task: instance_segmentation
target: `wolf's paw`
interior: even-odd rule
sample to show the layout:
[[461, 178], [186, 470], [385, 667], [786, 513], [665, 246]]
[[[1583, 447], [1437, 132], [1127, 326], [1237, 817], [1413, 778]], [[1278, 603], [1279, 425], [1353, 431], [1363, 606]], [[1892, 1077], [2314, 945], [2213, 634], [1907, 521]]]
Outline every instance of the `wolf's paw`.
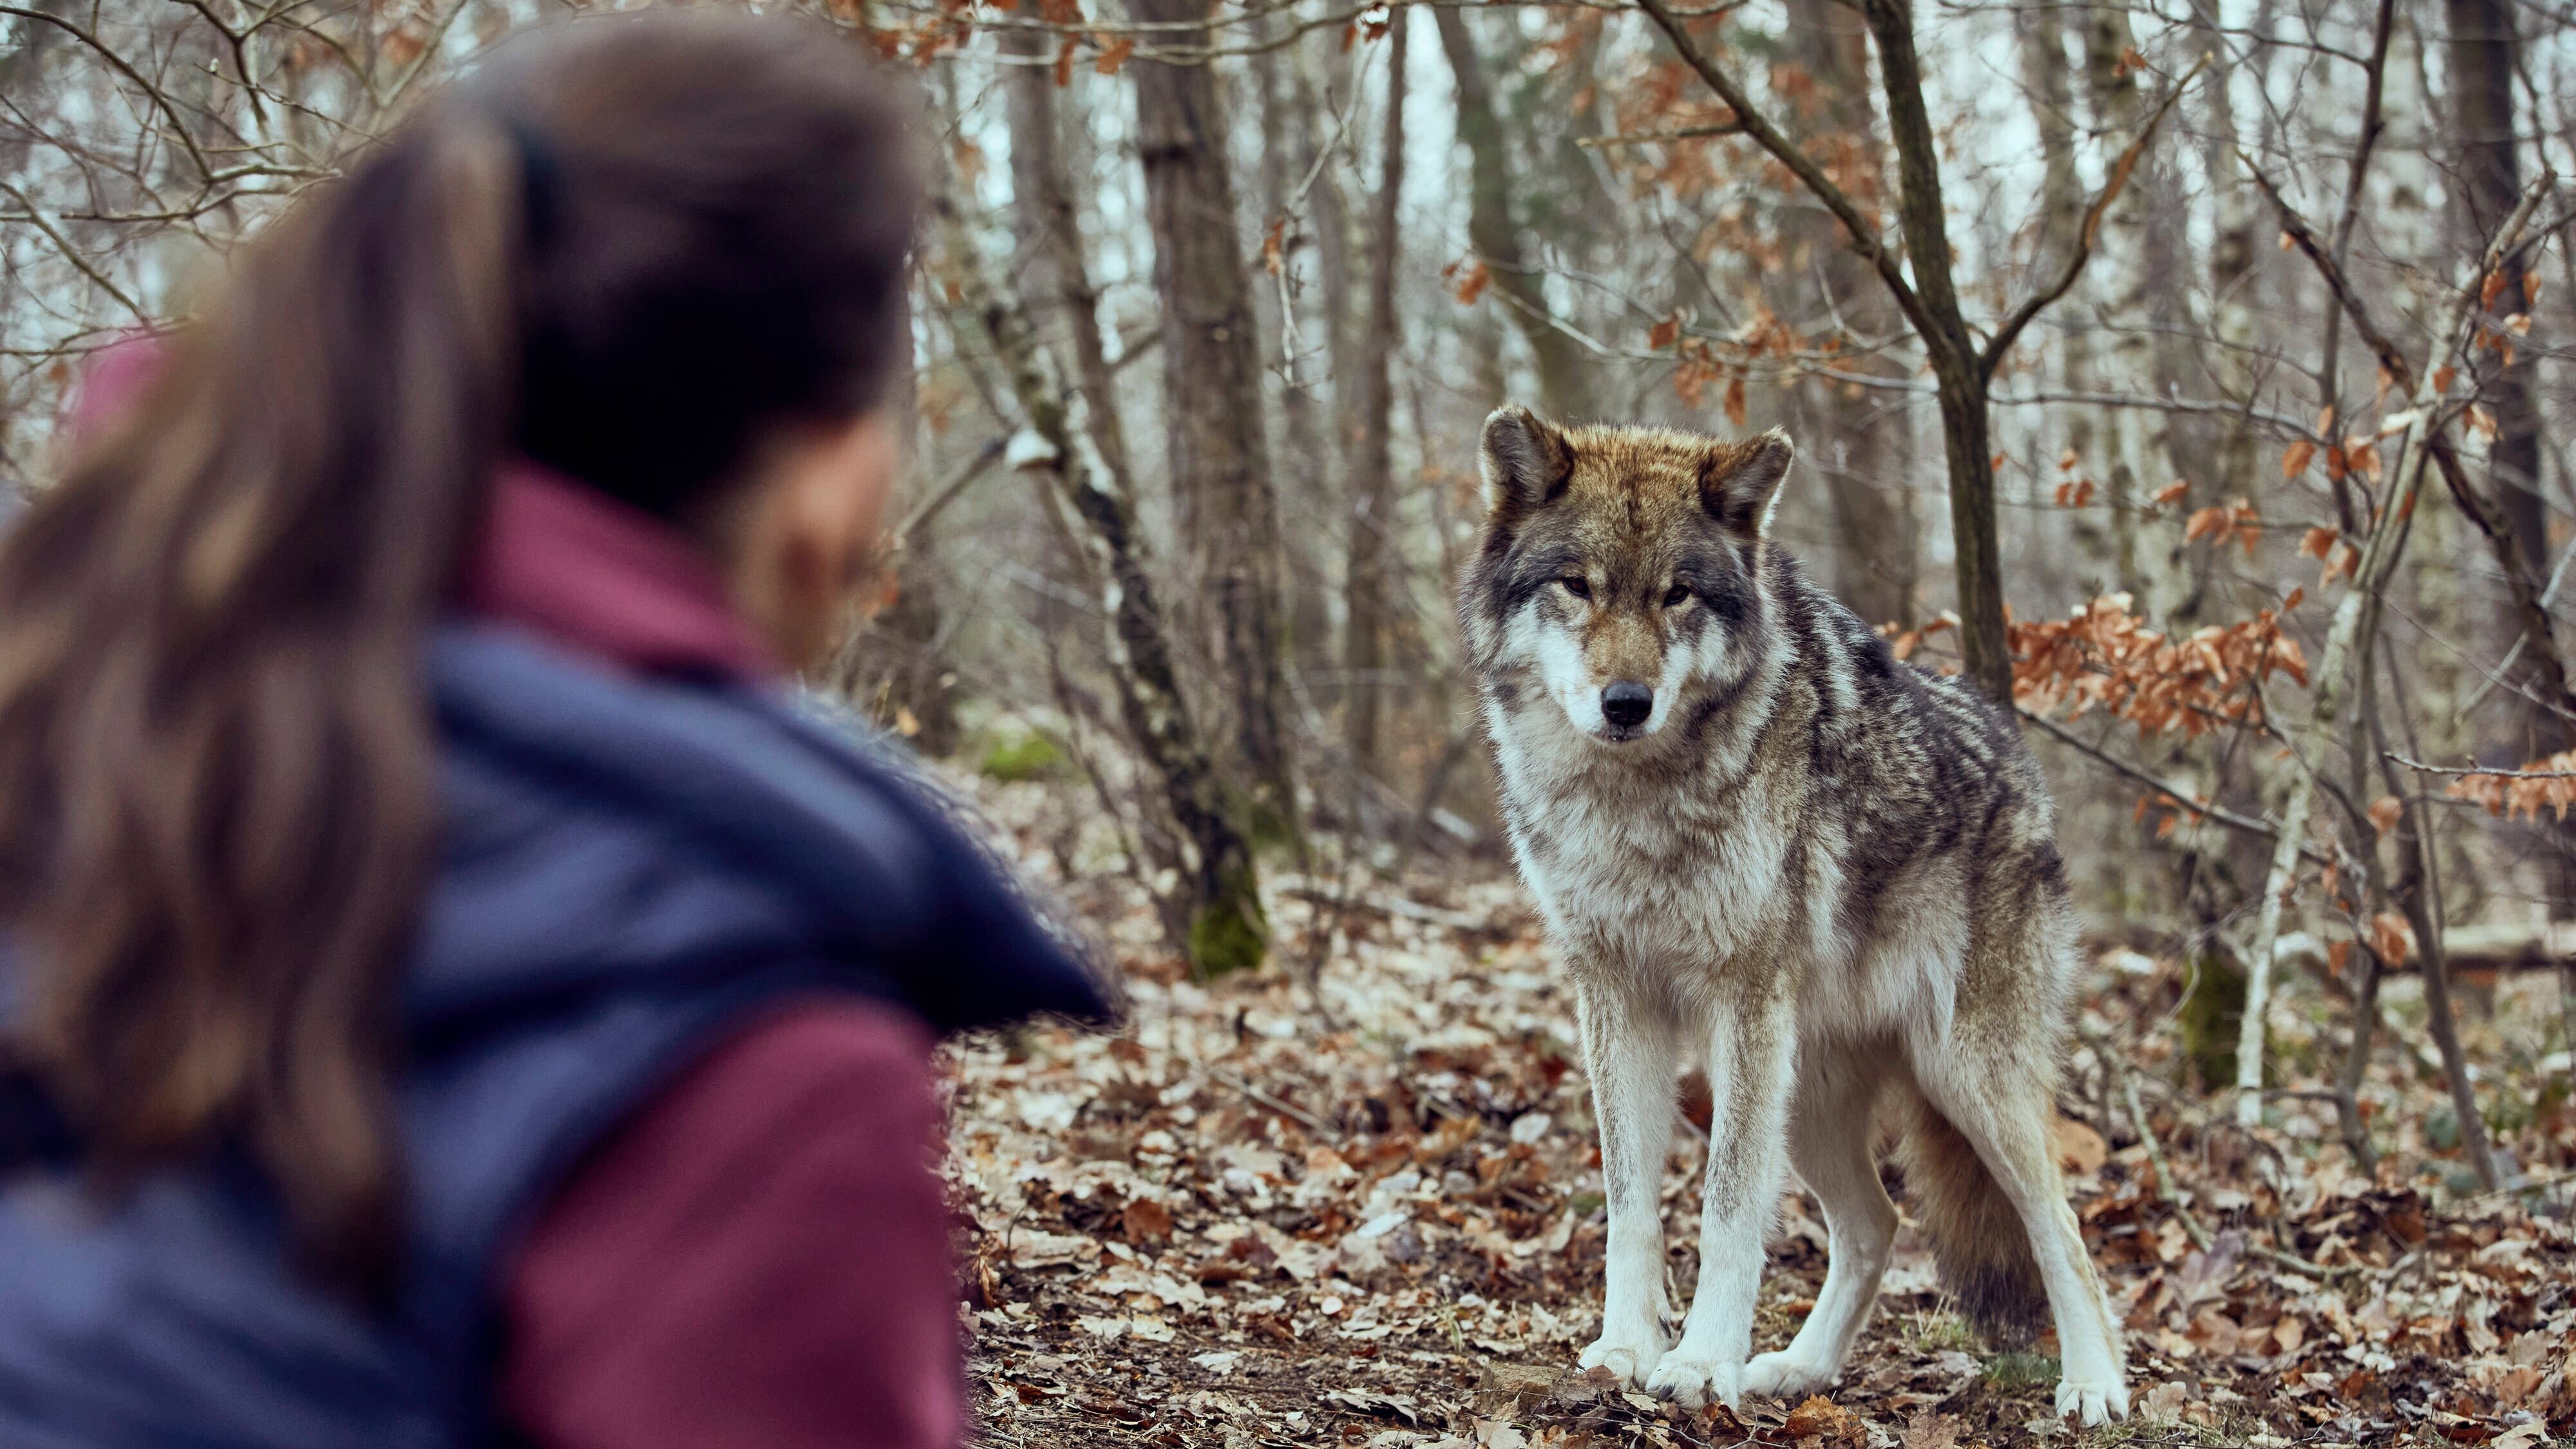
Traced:
[[1678, 1349], [1664, 1355], [1645, 1385], [1650, 1392], [1697, 1411], [1712, 1402], [1722, 1402], [1731, 1409], [1739, 1406], [1745, 1385], [1746, 1367], [1742, 1362], [1727, 1362]]
[[2109, 1421], [2127, 1418], [2129, 1399], [2124, 1383], [2117, 1378], [2099, 1379], [2066, 1378], [2059, 1383], [2056, 1393], [2056, 1408], [2060, 1417], [2076, 1417], [2084, 1427], [2097, 1426]]
[[1835, 1366], [1813, 1362], [1786, 1350], [1755, 1355], [1745, 1367], [1741, 1384], [1745, 1393], [1763, 1397], [1800, 1398], [1825, 1389], [1835, 1377]]
[[1661, 1344], [1651, 1340], [1643, 1341], [1614, 1339], [1606, 1335], [1583, 1350], [1578, 1361], [1582, 1369], [1608, 1368], [1625, 1387], [1642, 1387], [1663, 1353]]

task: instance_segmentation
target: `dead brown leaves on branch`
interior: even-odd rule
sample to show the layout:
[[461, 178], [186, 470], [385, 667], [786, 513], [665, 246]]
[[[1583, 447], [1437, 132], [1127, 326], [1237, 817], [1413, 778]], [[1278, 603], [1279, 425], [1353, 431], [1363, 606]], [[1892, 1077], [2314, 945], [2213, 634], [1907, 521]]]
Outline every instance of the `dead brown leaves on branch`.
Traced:
[[[2268, 609], [2234, 625], [2205, 627], [2179, 639], [2168, 638], [2130, 610], [2130, 594], [2109, 594], [2079, 607], [2065, 619], [2010, 623], [2016, 705], [2043, 716], [2066, 706], [2072, 719], [2099, 709], [2137, 725], [2142, 737], [2177, 730], [2194, 739], [2224, 724], [2257, 724], [2264, 718], [2260, 685], [2277, 673], [2306, 688], [2308, 665], [2298, 641], [2282, 632], [2280, 617], [2302, 597], [2296, 589], [2280, 609]], [[2239, 526], [2222, 518], [2220, 528]]]
[[2552, 811], [2558, 819], [2565, 819], [2571, 806], [2576, 806], [2576, 749], [2532, 762], [2517, 771], [2467, 774], [2449, 783], [2445, 794], [2482, 805], [2491, 813], [2509, 818], [2526, 817], [2536, 822], [2544, 809]]
[[[860, 31], [883, 59], [903, 59], [925, 69], [947, 53], [963, 49], [977, 31], [998, 16], [1025, 14], [1050, 27], [1078, 27], [1090, 20], [1078, 0], [936, 0], [936, 12], [911, 22], [885, 23], [884, 11], [873, 11], [861, 0], [825, 0], [826, 9], [835, 19]], [[1101, 75], [1117, 75], [1136, 48], [1132, 35], [1064, 34], [1050, 68], [1056, 87], [1070, 86], [1075, 62], [1084, 48], [1091, 50], [1094, 70]]]
[[1710, 388], [1723, 384], [1720, 403], [1731, 425], [1745, 426], [1748, 409], [1748, 379], [1751, 366], [1765, 359], [1792, 359], [1807, 346], [1804, 339], [1757, 299], [1747, 320], [1724, 339], [1683, 335], [1683, 318], [1678, 312], [1651, 326], [1647, 337], [1651, 351], [1672, 351], [1676, 365], [1672, 380], [1676, 395], [1690, 408], [1703, 408]]

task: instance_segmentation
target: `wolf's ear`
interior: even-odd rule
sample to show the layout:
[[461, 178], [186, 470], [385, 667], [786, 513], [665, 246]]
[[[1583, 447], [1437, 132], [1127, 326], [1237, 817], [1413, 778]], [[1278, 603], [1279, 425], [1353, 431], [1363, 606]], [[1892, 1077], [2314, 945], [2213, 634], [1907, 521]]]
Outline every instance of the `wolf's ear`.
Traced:
[[1488, 416], [1481, 437], [1481, 466], [1490, 507], [1497, 512], [1524, 512], [1544, 504], [1562, 493], [1570, 478], [1573, 462], [1571, 446], [1559, 430], [1520, 404], [1506, 404]]
[[1725, 527], [1750, 539], [1766, 534], [1779, 488], [1794, 457], [1794, 448], [1785, 431], [1775, 428], [1757, 438], [1713, 447], [1701, 462], [1700, 485], [1703, 506]]

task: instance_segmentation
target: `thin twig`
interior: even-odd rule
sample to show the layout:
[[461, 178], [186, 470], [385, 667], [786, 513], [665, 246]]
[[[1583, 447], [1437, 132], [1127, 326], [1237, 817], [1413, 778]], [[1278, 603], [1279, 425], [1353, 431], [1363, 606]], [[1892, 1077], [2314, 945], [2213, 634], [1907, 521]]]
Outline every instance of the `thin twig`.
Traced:
[[1004, 456], [1009, 444], [1008, 437], [997, 433], [920, 501], [890, 534], [889, 550], [899, 548], [918, 529], [931, 521]]
[[7, 182], [0, 182], [0, 191], [14, 198], [27, 208], [27, 219], [56, 246], [66, 260], [123, 306], [141, 325], [150, 326], [153, 320], [143, 307], [89, 260], [77, 246], [49, 221], [44, 213], [25, 192]]
[[2413, 770], [2438, 775], [2485, 778], [2546, 780], [2551, 779], [2576, 779], [2576, 771], [2503, 769], [2484, 767], [2446, 767], [2428, 764], [2392, 752], [2387, 755], [2388, 760]]
[[1313, 1113], [1280, 1099], [1226, 1072], [1213, 1069], [1209, 1074], [1213, 1080], [1241, 1094], [1259, 1105], [1287, 1116], [1320, 1133], [1335, 1133], [1336, 1129]]
[[1579, 147], [1593, 148], [1662, 143], [1673, 141], [1743, 134], [1746, 129], [1739, 121], [1654, 131], [1579, 137], [1575, 141]]
[[1636, 0], [1669, 38], [1682, 58], [1731, 109], [1743, 131], [1790, 170], [1844, 227], [1852, 249], [1873, 267], [1898, 304], [1923, 336], [1936, 336], [1942, 329], [1905, 275], [1897, 257], [1859, 207], [1806, 153], [1755, 106], [1751, 97], [1728, 72], [1716, 64], [1686, 29], [1686, 18], [1663, 0]]
[[2046, 308], [2073, 288], [2091, 256], [2104, 216], [2126, 187], [2135, 168], [2163, 120], [2189, 86], [2211, 62], [2211, 56], [2206, 52], [2172, 87], [2150, 115], [2134, 139], [2109, 168], [2104, 184], [2084, 213], [2074, 247], [2057, 277], [2048, 285], [2033, 293], [1998, 326], [1978, 360], [1983, 375], [1990, 380], [2019, 334]]
[[2118, 1053], [2104, 1044], [2096, 1044], [2096, 1055], [2118, 1080], [2123, 1101], [2155, 1176], [2157, 1200], [2171, 1209], [2193, 1244], [2206, 1252], [2215, 1240], [2180, 1199], [2171, 1169], [2141, 1102], [2134, 1075], [2128, 1072]]
[[[2047, 718], [2026, 709], [2016, 709], [2020, 717], [2074, 749], [2119, 774], [2172, 798], [2179, 810], [2243, 832], [2269, 839], [2277, 839], [2279, 831], [2274, 825], [2212, 804], [2189, 802], [2176, 787], [2093, 746]], [[2323, 853], [2303, 845], [2302, 854], [2312, 861], [2323, 866], [2333, 863]]]

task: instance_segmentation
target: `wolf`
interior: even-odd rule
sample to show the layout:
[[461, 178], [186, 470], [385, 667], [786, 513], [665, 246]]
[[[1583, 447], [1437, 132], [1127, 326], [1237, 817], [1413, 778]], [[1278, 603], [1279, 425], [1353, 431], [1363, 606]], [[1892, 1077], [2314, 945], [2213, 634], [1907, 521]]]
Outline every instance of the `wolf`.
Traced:
[[[2054, 1152], [2055, 1089], [2078, 962], [2050, 795], [2013, 722], [1966, 681], [1906, 665], [1769, 537], [1771, 512], [1794, 453], [1784, 432], [1732, 441], [1658, 427], [1558, 426], [1517, 405], [1493, 412], [1480, 438], [1489, 516], [1458, 591], [1463, 635], [1494, 754], [1509, 838], [1572, 985], [1599, 1131], [1608, 1220], [1603, 1331], [1579, 1361], [1694, 1408], [1748, 1394], [1800, 1396], [1832, 1382], [1870, 1314], [1898, 1221], [1875, 1162], [1881, 1120], [1897, 1125], [1908, 1201], [1933, 1240], [1940, 1275], [1970, 1319], [1999, 1341], [2024, 1341], [2053, 1318], [2062, 1354], [2057, 1411], [2094, 1425], [2128, 1411], [2121, 1336], [2066, 1200]], [[1665, 1241], [1657, 1198], [1684, 1060], [1705, 1066], [1712, 1098], [1696, 1292], [1677, 1343], [1666, 1338]], [[1821, 1203], [1830, 1261], [1816, 1304], [1787, 1348], [1747, 1359], [1765, 1241], [1790, 1165]]]

